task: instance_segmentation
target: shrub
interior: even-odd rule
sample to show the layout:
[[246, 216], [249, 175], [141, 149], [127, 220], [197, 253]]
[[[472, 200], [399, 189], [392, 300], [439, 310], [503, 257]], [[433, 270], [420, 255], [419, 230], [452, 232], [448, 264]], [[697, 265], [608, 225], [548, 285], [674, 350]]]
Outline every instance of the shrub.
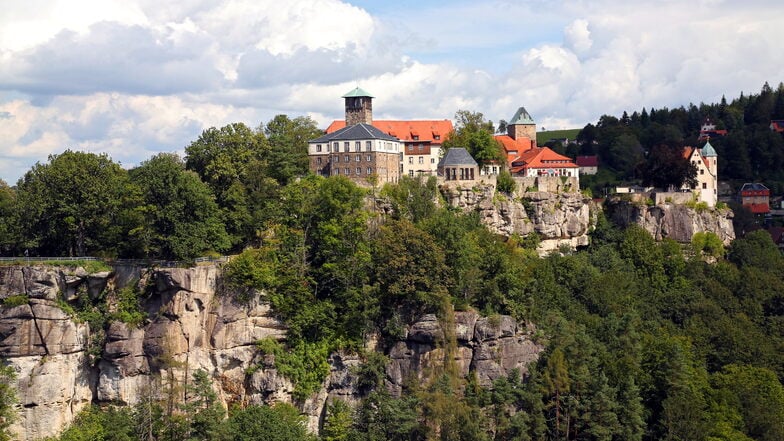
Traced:
[[295, 398], [302, 401], [306, 399], [320, 388], [330, 369], [327, 359], [333, 346], [326, 340], [313, 343], [300, 341], [293, 347], [286, 349], [274, 339], [266, 338], [257, 342], [257, 347], [261, 353], [275, 355], [275, 366], [279, 373], [292, 381], [295, 386], [293, 393]]
[[497, 191], [504, 193], [511, 194], [513, 193], [516, 187], [516, 183], [514, 179], [508, 171], [504, 170], [497, 176]]

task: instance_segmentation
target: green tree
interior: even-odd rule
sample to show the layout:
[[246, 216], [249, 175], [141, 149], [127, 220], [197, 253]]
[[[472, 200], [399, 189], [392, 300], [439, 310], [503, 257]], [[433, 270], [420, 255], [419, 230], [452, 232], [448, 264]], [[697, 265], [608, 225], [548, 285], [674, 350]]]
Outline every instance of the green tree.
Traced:
[[266, 124], [263, 129], [269, 143], [269, 152], [267, 158], [267, 175], [277, 180], [280, 184], [284, 185], [289, 182], [292, 178], [306, 174], [309, 168], [309, 161], [307, 153], [307, 144], [309, 140], [317, 138], [323, 134], [314, 120], [309, 117], [301, 116], [292, 119], [285, 115], [277, 115]]
[[691, 187], [695, 186], [697, 182], [697, 167], [687, 159], [683, 157], [683, 148], [679, 146], [671, 146], [663, 144], [659, 144], [651, 148], [650, 152], [642, 168], [641, 172], [643, 185], [650, 185], [659, 188], [667, 188], [671, 186], [677, 189], [684, 185]]
[[304, 441], [315, 440], [315, 438], [307, 432], [304, 417], [300, 415], [296, 408], [286, 403], [279, 403], [273, 406], [262, 406], [252, 405], [241, 410], [237, 410], [232, 413], [226, 423], [223, 441], [254, 441], [258, 440], [273, 441]]
[[498, 174], [497, 181], [497, 189], [499, 192], [506, 193], [511, 195], [515, 191], [516, 187], [516, 182], [508, 171], [505, 170]]
[[186, 169], [195, 171], [209, 187], [217, 199], [232, 245], [238, 245], [252, 235], [254, 231], [249, 204], [247, 183], [253, 178], [250, 174], [251, 170], [257, 169], [260, 163], [262, 168], [266, 168], [266, 157], [269, 151], [269, 143], [262, 132], [252, 130], [242, 123], [233, 123], [218, 129], [213, 127], [203, 131], [198, 139], [185, 148], [186, 155], [185, 162]]
[[13, 367], [9, 365], [2, 364], [0, 367], [0, 441], [10, 441], [12, 437], [8, 430], [11, 424], [15, 421], [16, 417], [14, 406], [17, 402], [15, 390], [14, 386], [16, 377]]
[[14, 247], [18, 241], [18, 231], [14, 228], [15, 224], [15, 220], [14, 216], [16, 200], [16, 193], [14, 189], [8, 186], [6, 182], [0, 179], [0, 254], [4, 254], [10, 252]]
[[456, 123], [454, 131], [448, 134], [442, 145], [442, 153], [445, 153], [449, 148], [456, 147], [466, 148], [467, 150], [481, 166], [496, 161], [502, 161], [505, 159], [502, 147], [493, 136], [494, 130], [492, 122], [485, 120], [484, 115], [479, 112], [472, 112], [465, 110], [459, 110], [455, 115], [455, 119]]
[[338, 399], [328, 405], [327, 410], [327, 415], [321, 435], [324, 441], [347, 441], [351, 432], [352, 422], [352, 409], [345, 401]]
[[99, 252], [110, 254], [121, 240], [122, 232], [130, 226], [123, 225], [125, 210], [135, 207], [134, 193], [129, 186], [127, 172], [105, 155], [66, 150], [61, 155], [50, 155], [47, 164], [38, 163], [22, 177], [17, 185], [17, 217], [21, 227], [25, 248], [35, 248], [37, 253], [52, 256], [82, 256]]
[[144, 203], [144, 225], [131, 231], [137, 255], [168, 259], [187, 259], [203, 255], [210, 251], [220, 252], [229, 249], [229, 239], [222, 223], [219, 209], [210, 190], [194, 172], [186, 170], [181, 160], [174, 154], [162, 153], [151, 158], [130, 172], [133, 182], [140, 188]]

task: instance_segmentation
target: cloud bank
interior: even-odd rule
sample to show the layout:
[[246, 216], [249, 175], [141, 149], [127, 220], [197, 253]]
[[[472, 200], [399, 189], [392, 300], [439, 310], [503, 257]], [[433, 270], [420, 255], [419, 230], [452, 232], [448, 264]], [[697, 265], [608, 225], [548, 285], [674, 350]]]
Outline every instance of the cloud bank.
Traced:
[[724, 94], [731, 98], [741, 91], [756, 92], [766, 80], [774, 86], [784, 79], [784, 66], [780, 61], [782, 4], [748, 1], [742, 6], [716, 0], [686, 5], [673, 1], [564, 3], [484, 1], [451, 3], [449, 7], [427, 0], [403, 10], [362, 8], [340, 0], [256, 1], [91, 1], [43, 1], [34, 9], [27, 4], [11, 4], [0, 16], [0, 177], [12, 183], [34, 163], [67, 148], [106, 153], [129, 167], [160, 151], [181, 151], [206, 128], [240, 120], [254, 127], [280, 113], [312, 116], [323, 125], [342, 116], [341, 95], [358, 84], [375, 95], [375, 114], [381, 118], [451, 118], [458, 109], [478, 110], [494, 121], [508, 118], [523, 104], [544, 128], [579, 127], [605, 113], [618, 114], [624, 110], [716, 101]]

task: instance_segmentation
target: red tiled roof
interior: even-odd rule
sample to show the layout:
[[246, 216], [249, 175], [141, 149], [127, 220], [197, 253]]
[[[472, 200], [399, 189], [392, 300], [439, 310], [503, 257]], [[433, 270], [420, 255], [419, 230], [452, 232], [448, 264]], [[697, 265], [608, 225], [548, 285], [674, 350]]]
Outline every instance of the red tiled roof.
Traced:
[[512, 171], [519, 171], [525, 168], [577, 168], [578, 166], [568, 157], [559, 154], [547, 147], [540, 148], [536, 147], [520, 155], [512, 161]]
[[536, 147], [536, 142], [527, 137], [522, 136], [516, 139], [514, 139], [508, 135], [495, 135], [494, 138], [501, 143], [507, 156], [507, 162], [511, 163], [516, 158], [523, 153], [528, 151]]
[[577, 156], [576, 160], [576, 164], [581, 167], [598, 167], [598, 156], [593, 155], [591, 156]]
[[[414, 141], [414, 136], [420, 138], [416, 141], [430, 141], [435, 144], [440, 144], [444, 139], [444, 135], [452, 131], [453, 127], [451, 120], [374, 120], [372, 124], [375, 127], [384, 132], [397, 137], [403, 141]], [[342, 128], [346, 125], [344, 120], [335, 120], [326, 128], [326, 133], [332, 133]], [[438, 135], [441, 139], [434, 139]]]

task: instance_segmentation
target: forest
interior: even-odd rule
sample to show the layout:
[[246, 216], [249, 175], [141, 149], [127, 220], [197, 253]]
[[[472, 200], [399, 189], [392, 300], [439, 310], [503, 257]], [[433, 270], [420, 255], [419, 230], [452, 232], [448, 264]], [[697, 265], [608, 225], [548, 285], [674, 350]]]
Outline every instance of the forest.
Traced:
[[784, 137], [770, 129], [771, 120], [784, 120], [784, 84], [780, 83], [774, 91], [766, 82], [760, 92], [740, 96], [729, 101], [724, 96], [719, 103], [690, 104], [686, 107], [634, 110], [618, 116], [604, 115], [594, 124], [587, 124], [579, 133], [576, 140], [568, 145], [552, 145], [555, 149], [572, 157], [579, 155], [598, 155], [601, 163], [599, 175], [581, 177], [582, 184], [593, 189], [595, 194], [604, 194], [605, 189], [621, 183], [631, 183], [644, 181], [646, 166], [651, 164], [651, 153], [662, 147], [702, 146], [703, 142], [697, 142], [701, 125], [709, 118], [719, 130], [728, 130], [727, 136], [712, 136], [709, 141], [719, 155], [718, 172], [721, 181], [727, 181], [735, 191], [745, 182], [763, 182], [775, 194], [784, 193]]
[[[275, 355], [276, 367], [296, 383], [295, 400], [311, 395], [324, 378], [327, 354], [337, 350], [359, 353], [364, 362], [358, 373], [363, 398], [355, 409], [338, 400], [329, 406], [322, 432], [308, 435], [296, 407], [286, 404], [224, 408], [216, 399], [207, 373], [195, 371], [184, 400], [170, 396], [123, 408], [97, 404], [85, 410], [57, 440], [470, 440], [733, 441], [784, 440], [784, 259], [766, 231], [754, 231], [724, 247], [708, 234], [696, 236], [691, 244], [655, 240], [642, 227], [616, 228], [598, 212], [589, 247], [577, 251], [561, 250], [541, 259], [536, 253], [537, 237], [501, 237], [487, 230], [477, 215], [450, 208], [443, 202], [434, 178], [404, 179], [396, 184], [358, 186], [344, 178], [308, 176], [304, 142], [319, 131], [310, 119], [279, 116], [254, 130], [240, 123], [206, 131], [186, 148], [185, 158], [162, 153], [127, 171], [104, 155], [66, 151], [32, 167], [15, 186], [0, 185], [0, 255], [88, 255], [183, 260], [214, 253], [238, 254], [224, 269], [227, 294], [241, 302], [262, 294], [289, 329], [285, 344], [261, 340], [258, 351]], [[460, 310], [473, 310], [487, 316], [508, 315], [538, 328], [536, 339], [547, 348], [523, 379], [517, 372], [487, 388], [459, 375], [448, 358], [425, 382], [412, 382], [394, 397], [383, 387], [385, 354], [363, 351], [363, 341], [370, 333], [380, 336], [383, 346], [399, 337], [406, 325], [425, 313], [434, 313], [445, 323]], [[614, 149], [631, 145], [616, 138], [649, 134], [691, 136], [689, 112], [675, 122], [678, 111], [652, 110], [627, 118], [604, 117], [594, 128], [581, 131], [581, 153], [597, 152], [619, 177], [634, 178], [635, 166], [608, 161], [631, 154], [645, 158], [642, 142], [634, 152]], [[775, 140], [764, 121], [782, 98], [782, 87], [765, 98], [773, 104], [764, 118], [753, 111], [766, 92], [696, 111], [695, 128], [711, 110], [731, 134], [714, 145], [730, 164], [732, 134]], [[12, 417], [12, 392], [0, 380], [0, 427]], [[738, 178], [777, 177], [764, 161], [760, 170]], [[758, 164], [760, 151], [749, 151], [748, 164]], [[447, 337], [441, 343], [448, 353], [455, 343]]]

